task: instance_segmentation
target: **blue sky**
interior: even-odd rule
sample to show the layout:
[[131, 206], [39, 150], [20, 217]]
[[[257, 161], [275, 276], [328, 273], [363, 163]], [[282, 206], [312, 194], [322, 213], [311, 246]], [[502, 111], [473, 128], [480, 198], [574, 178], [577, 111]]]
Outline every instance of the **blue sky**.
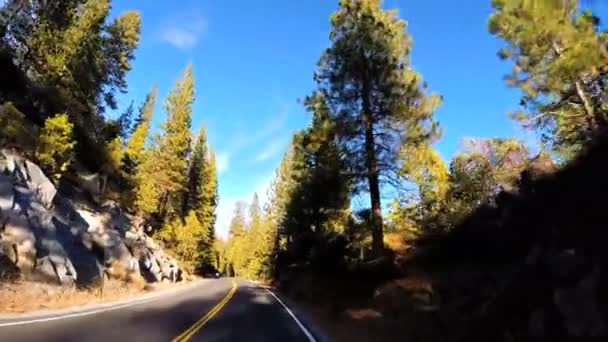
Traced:
[[[210, 144], [216, 149], [219, 165], [220, 203], [216, 232], [225, 237], [234, 203], [239, 200], [249, 201], [256, 190], [264, 198], [265, 190], [288, 144], [293, 131], [305, 127], [311, 118], [297, 101], [311, 92], [314, 86], [312, 78], [318, 57], [328, 44], [329, 16], [337, 7], [337, 0], [279, 1], [214, 0], [161, 2], [144, 0], [114, 0], [113, 15], [128, 9], [140, 10], [143, 18], [142, 40], [128, 78], [130, 92], [120, 100], [123, 107], [133, 99], [138, 105], [155, 83], [159, 85], [159, 95], [163, 98], [188, 62], [195, 64], [196, 100], [193, 116], [193, 128], [196, 132], [201, 123], [205, 123]], [[527, 140], [531, 137], [506, 116], [509, 111], [517, 108], [518, 92], [505, 86], [502, 78], [510, 68], [509, 63], [500, 61], [495, 55], [501, 43], [487, 32], [487, 20], [491, 12], [490, 0], [447, 1], [443, 0], [386, 0], [384, 8], [398, 8], [401, 15], [409, 24], [408, 30], [414, 40], [412, 57], [414, 68], [422, 74], [432, 90], [444, 95], [444, 102], [435, 115], [445, 130], [444, 137], [436, 146], [444, 158], [448, 159], [458, 150], [461, 139], [465, 137], [514, 136]], [[161, 102], [156, 112], [155, 126], [164, 120]]]

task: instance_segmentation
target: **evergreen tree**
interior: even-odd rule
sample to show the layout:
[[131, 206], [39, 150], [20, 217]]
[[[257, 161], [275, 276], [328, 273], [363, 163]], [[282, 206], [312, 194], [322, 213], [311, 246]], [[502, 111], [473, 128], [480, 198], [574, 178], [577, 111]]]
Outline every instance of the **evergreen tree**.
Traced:
[[141, 162], [143, 152], [145, 148], [146, 141], [150, 127], [150, 124], [154, 114], [154, 109], [157, 93], [157, 87], [156, 84], [148, 94], [144, 103], [139, 110], [139, 114], [135, 121], [134, 131], [127, 143], [127, 156], [130, 164], [136, 166]]
[[152, 146], [141, 153], [139, 157], [139, 165], [135, 177], [135, 207], [141, 214], [150, 215], [158, 212], [159, 208], [161, 193], [161, 189], [158, 183], [157, 174], [160, 172], [163, 165], [159, 164], [160, 156], [158, 143], [159, 137], [155, 136]]
[[249, 209], [249, 217], [250, 221], [249, 226], [250, 226], [250, 230], [254, 227], [259, 226], [261, 223], [262, 215], [260, 206], [259, 202], [259, 198], [257, 193], [254, 193]]
[[594, 132], [608, 125], [608, 114], [605, 108], [605, 96], [604, 85], [607, 80], [608, 70], [606, 63], [608, 56], [606, 49], [606, 33], [598, 33], [599, 21], [589, 10], [581, 12], [578, 0], [552, 1], [494, 0], [493, 4], [495, 11], [489, 21], [489, 31], [502, 39], [508, 44], [498, 53], [500, 57], [514, 62], [513, 72], [507, 76], [507, 84], [520, 88], [523, 94], [521, 100], [523, 110], [513, 113], [513, 117], [525, 125], [538, 130], [546, 142], [553, 144], [554, 149], [567, 152], [571, 149], [577, 150], [592, 137]]
[[187, 186], [182, 190], [182, 215], [193, 210], [196, 214], [203, 232], [199, 241], [200, 257], [198, 266], [201, 271], [205, 272], [211, 269], [214, 263], [213, 247], [215, 239], [214, 225], [215, 223], [215, 211], [217, 204], [217, 180], [215, 174], [215, 157], [213, 152], [209, 154], [209, 149], [207, 145], [206, 134], [204, 124], [200, 129], [198, 137], [191, 154], [189, 162], [187, 182]]
[[189, 211], [196, 211], [200, 221], [203, 217], [200, 211], [204, 205], [203, 194], [204, 193], [203, 184], [206, 181], [205, 176], [208, 165], [208, 149], [204, 124], [202, 124], [199, 133], [190, 156], [188, 168], [187, 180], [187, 184], [182, 191], [183, 195], [181, 212], [183, 218]]
[[167, 120], [162, 124], [163, 133], [155, 137], [155, 143], [145, 155], [137, 177], [138, 188], [136, 196], [136, 207], [144, 213], [149, 214], [157, 213], [162, 220], [179, 216], [183, 197], [182, 191], [186, 187], [188, 163], [188, 158], [190, 153], [191, 131], [190, 132], [192, 104], [194, 100], [194, 82], [191, 65], [189, 65], [182, 75], [182, 79], [178, 80], [166, 100], [165, 109], [167, 113]]
[[73, 158], [73, 150], [76, 144], [72, 136], [73, 125], [66, 114], [58, 114], [53, 117], [46, 120], [43, 128], [41, 129], [36, 152], [36, 158], [42, 167], [54, 177], [59, 178], [68, 168]]
[[319, 62], [319, 69], [315, 76], [321, 90], [325, 95], [337, 127], [341, 146], [346, 153], [344, 160], [349, 161], [348, 170], [369, 193], [372, 210], [372, 244], [374, 255], [380, 255], [383, 251], [383, 223], [380, 189], [382, 180], [390, 180], [398, 168], [395, 151], [401, 146], [415, 146], [427, 144], [439, 135], [438, 127], [431, 116], [441, 100], [435, 95], [427, 95], [426, 88], [419, 74], [412, 71], [409, 56], [411, 48], [411, 38], [405, 31], [406, 23], [398, 17], [396, 11], [388, 11], [381, 9], [380, 0], [341, 0], [338, 11], [331, 16], [332, 31], [330, 35], [331, 45], [322, 56]]
[[172, 220], [167, 224], [158, 232], [158, 236], [166, 243], [167, 248], [171, 249], [180, 259], [188, 272], [194, 272], [201, 256], [200, 241], [204, 234], [200, 223], [195, 212], [191, 211], [183, 221], [178, 218]]
[[130, 137], [132, 133], [133, 129], [133, 119], [134, 105], [133, 100], [126, 109], [121, 113], [117, 119], [118, 126], [119, 132], [118, 136], [120, 137], [122, 141], [126, 143]]
[[190, 64], [182, 75], [182, 79], [178, 80], [175, 86], [166, 99], [165, 108], [167, 119], [162, 125], [163, 133], [159, 140], [158, 153], [152, 155], [157, 166], [158, 172], [154, 175], [160, 196], [158, 211], [162, 217], [179, 215], [182, 198], [181, 193], [186, 184], [187, 178], [188, 159], [192, 134], [190, 130], [192, 106], [194, 99], [194, 83], [192, 67]]
[[229, 240], [226, 254], [227, 262], [230, 266], [230, 273], [234, 275], [244, 275], [245, 267], [247, 261], [247, 257], [245, 254], [247, 247], [246, 232], [247, 234], [247, 225], [245, 211], [246, 204], [242, 202], [237, 202], [235, 205], [234, 213], [229, 226]]
[[211, 147], [209, 157], [209, 165], [205, 169], [207, 172], [204, 177], [205, 182], [203, 184], [203, 203], [206, 204], [202, 207], [206, 210], [200, 212], [201, 221], [204, 226], [208, 227], [208, 231], [209, 241], [214, 242], [215, 240], [215, 226], [217, 215], [216, 211], [219, 202], [218, 187], [218, 183], [215, 151]]

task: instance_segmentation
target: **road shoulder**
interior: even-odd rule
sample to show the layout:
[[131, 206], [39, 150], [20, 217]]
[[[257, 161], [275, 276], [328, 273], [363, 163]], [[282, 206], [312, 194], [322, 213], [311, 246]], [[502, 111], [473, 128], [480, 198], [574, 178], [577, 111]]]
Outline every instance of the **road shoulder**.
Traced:
[[0, 314], [0, 327], [5, 326], [24, 324], [54, 320], [89, 315], [123, 308], [142, 304], [161, 299], [168, 295], [172, 295], [184, 291], [208, 281], [207, 279], [201, 279], [188, 283], [168, 288], [165, 288], [142, 294], [134, 298], [113, 301], [105, 303], [98, 303], [71, 307], [60, 309], [44, 309], [25, 313], [11, 314]]

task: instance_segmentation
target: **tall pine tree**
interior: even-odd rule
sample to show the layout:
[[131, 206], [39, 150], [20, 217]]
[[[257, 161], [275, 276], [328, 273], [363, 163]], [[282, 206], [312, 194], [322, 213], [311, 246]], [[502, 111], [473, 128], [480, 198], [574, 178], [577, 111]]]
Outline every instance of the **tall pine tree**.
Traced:
[[127, 143], [127, 156], [129, 163], [136, 166], [141, 162], [142, 156], [145, 146], [154, 112], [154, 107], [156, 102], [157, 90], [157, 86], [155, 85], [147, 96], [139, 111], [139, 114], [135, 121], [135, 127], [133, 132]]
[[179, 214], [181, 199], [181, 191], [186, 187], [188, 162], [192, 137], [191, 128], [191, 121], [192, 107], [194, 100], [194, 82], [192, 65], [189, 65], [182, 74], [182, 79], [177, 81], [175, 87], [168, 96], [165, 103], [165, 107], [168, 117], [162, 126], [164, 131], [159, 144], [159, 161], [160, 171], [157, 175], [160, 197], [160, 210], [161, 216], [171, 216]]
[[206, 169], [208, 166], [208, 148], [204, 123], [200, 128], [198, 136], [190, 156], [188, 168], [187, 183], [185, 187], [181, 190], [183, 195], [181, 213], [182, 217], [186, 216], [189, 211], [196, 211], [200, 221], [204, 217], [201, 214], [201, 209], [204, 205], [203, 193], [204, 193], [203, 185], [206, 180]]
[[192, 66], [188, 65], [181, 77], [166, 99], [165, 110], [167, 114], [167, 120], [162, 124], [163, 133], [156, 137], [156, 144], [146, 155], [139, 174], [139, 181], [140, 186], [137, 193], [136, 206], [142, 211], [147, 214], [157, 213], [162, 220], [168, 217], [179, 216], [183, 197], [181, 191], [185, 188], [187, 179], [188, 159], [190, 152], [190, 144], [192, 134], [190, 130], [192, 106], [194, 99], [194, 83]]
[[319, 69], [315, 76], [321, 90], [325, 96], [335, 121], [341, 146], [346, 153], [345, 160], [349, 161], [349, 171], [365, 191], [369, 192], [372, 211], [372, 250], [375, 255], [383, 254], [383, 224], [381, 198], [381, 182], [391, 180], [398, 167], [396, 151], [402, 146], [426, 144], [439, 135], [438, 125], [434, 121], [432, 116], [441, 99], [435, 95], [428, 95], [421, 76], [412, 70], [409, 56], [412, 38], [405, 32], [406, 23], [398, 17], [397, 12], [381, 9], [381, 0], [340, 0], [338, 11], [331, 16], [332, 30], [330, 34], [331, 46], [324, 53], [319, 62]]

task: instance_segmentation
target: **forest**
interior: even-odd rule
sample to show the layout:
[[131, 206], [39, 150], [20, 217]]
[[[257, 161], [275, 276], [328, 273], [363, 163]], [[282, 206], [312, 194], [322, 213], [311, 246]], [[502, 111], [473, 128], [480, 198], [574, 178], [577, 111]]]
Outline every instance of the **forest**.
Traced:
[[[534, 144], [506, 137], [468, 138], [452, 160], [444, 160], [435, 147], [444, 130], [433, 114], [444, 103], [440, 92], [431, 92], [422, 75], [413, 68], [410, 57], [414, 39], [407, 31], [406, 14], [384, 7], [382, 0], [340, 0], [331, 17], [328, 47], [319, 53], [314, 88], [298, 102], [311, 114], [308, 126], [294, 133], [267, 192], [266, 204], [254, 193], [250, 203], [239, 202], [234, 209], [227, 240], [215, 238], [216, 209], [219, 202], [215, 151], [208, 143], [204, 124], [195, 134], [191, 126], [195, 88], [192, 65], [187, 66], [163, 101], [166, 119], [157, 133], [150, 128], [159, 91], [152, 83], [146, 99], [137, 99], [117, 116], [116, 94], [127, 92], [126, 78], [140, 40], [141, 17], [138, 12], [126, 12], [109, 21], [110, 0], [29, 1], [7, 0], [0, 10], [0, 143], [14, 147], [38, 162], [57, 184], [74, 182], [74, 174], [84, 169], [107, 176], [107, 196], [147, 221], [148, 231], [193, 272], [212, 272], [264, 282], [302, 302], [324, 303], [332, 318], [354, 306], [370, 306], [393, 320], [362, 317], [365, 329], [386, 337], [398, 332], [410, 340], [520, 340], [535, 337], [595, 337], [608, 335], [608, 302], [600, 290], [606, 285], [605, 206], [608, 111], [608, 37], [595, 14], [576, 0], [493, 0], [486, 30], [503, 43], [496, 55], [513, 70], [503, 78], [507, 86], [520, 90], [520, 103], [514, 103], [511, 118], [538, 138]], [[366, 198], [364, 205], [354, 205], [354, 197]]]

